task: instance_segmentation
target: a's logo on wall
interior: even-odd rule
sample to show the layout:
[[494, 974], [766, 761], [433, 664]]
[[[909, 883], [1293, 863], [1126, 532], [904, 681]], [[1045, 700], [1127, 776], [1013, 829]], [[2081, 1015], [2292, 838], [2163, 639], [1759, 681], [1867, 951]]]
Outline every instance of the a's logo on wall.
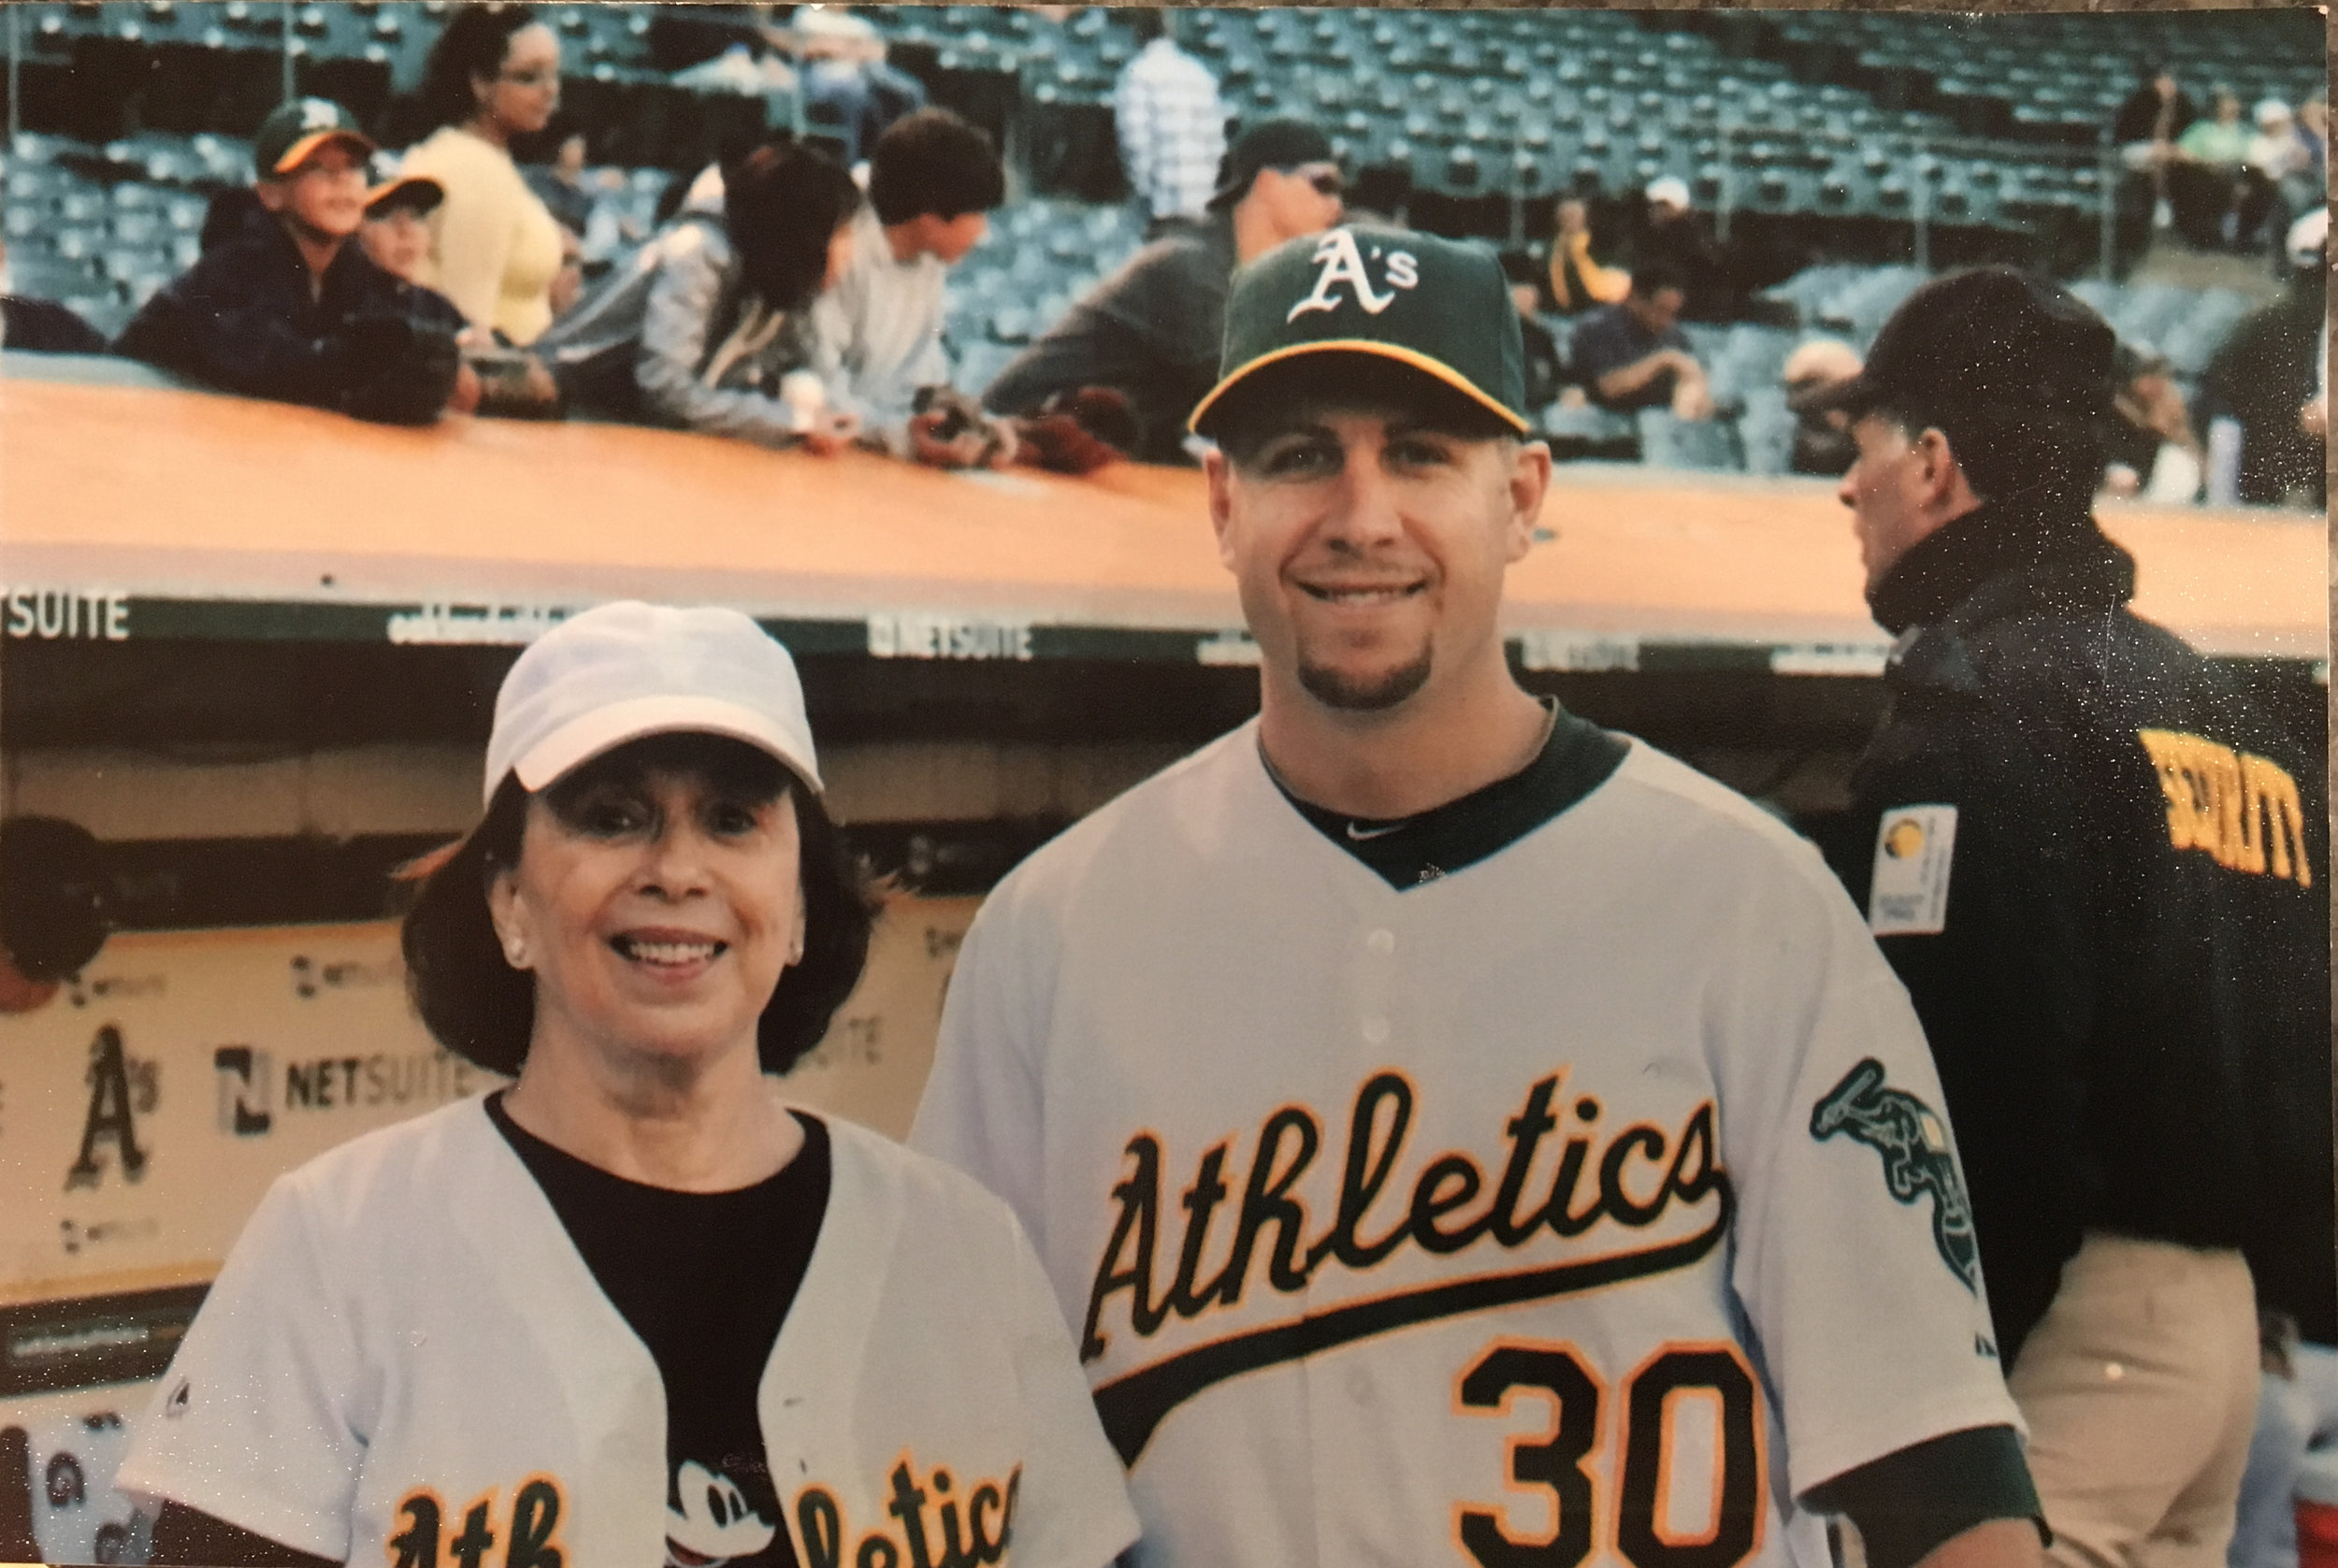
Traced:
[[218, 1046], [212, 1055], [218, 1077], [218, 1118], [221, 1131], [244, 1138], [267, 1133], [272, 1126], [271, 1095], [271, 1059], [268, 1054], [246, 1044]]
[[1883, 1064], [1872, 1057], [1862, 1059], [1813, 1109], [1809, 1130], [1821, 1143], [1840, 1132], [1876, 1150], [1883, 1159], [1886, 1187], [1896, 1201], [1912, 1205], [1927, 1193], [1932, 1197], [1931, 1229], [1938, 1251], [1951, 1271], [1976, 1295], [1980, 1288], [1979, 1255], [1969, 1200], [1941, 1117], [1916, 1097], [1886, 1086]]
[[66, 1176], [66, 1190], [98, 1186], [106, 1170], [105, 1145], [110, 1144], [123, 1178], [135, 1182], [142, 1177], [149, 1157], [137, 1139], [136, 1115], [152, 1114], [158, 1100], [158, 1064], [127, 1056], [119, 1029], [110, 1023], [101, 1028], [90, 1048], [90, 1064], [84, 1076], [91, 1092], [79, 1153]]
[[[1393, 304], [1397, 291], [1418, 287], [1417, 257], [1409, 251], [1388, 251], [1375, 242], [1366, 252], [1351, 230], [1337, 227], [1322, 236], [1312, 258], [1318, 269], [1312, 292], [1292, 307], [1285, 321], [1293, 321], [1304, 312], [1335, 310], [1342, 302], [1335, 291], [1344, 283], [1352, 293], [1356, 304], [1369, 314], [1378, 315]], [[1376, 288], [1367, 267], [1367, 260], [1379, 263], [1384, 288]]]

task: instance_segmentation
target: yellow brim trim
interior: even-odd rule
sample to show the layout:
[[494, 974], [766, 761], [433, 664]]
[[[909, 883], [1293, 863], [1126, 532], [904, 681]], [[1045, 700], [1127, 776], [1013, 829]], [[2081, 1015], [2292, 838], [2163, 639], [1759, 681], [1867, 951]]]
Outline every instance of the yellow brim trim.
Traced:
[[423, 176], [412, 176], [395, 179], [382, 185], [368, 189], [365, 199], [368, 209], [386, 197], [409, 188], [426, 188], [431, 194], [429, 206], [434, 208], [443, 203], [444, 186], [435, 179]]
[[328, 141], [344, 140], [363, 147], [368, 155], [377, 150], [370, 139], [358, 133], [344, 128], [313, 133], [296, 141], [279, 159], [269, 174], [273, 177], [281, 177], [293, 171], [319, 147]]
[[1443, 362], [1399, 345], [1373, 339], [1325, 339], [1290, 345], [1259, 356], [1233, 369], [1196, 405], [1187, 425], [1196, 435], [1209, 410], [1241, 380], [1270, 365], [1307, 354], [1329, 352], [1362, 352], [1396, 361], [1424, 373], [1460, 392], [1498, 416], [1523, 435], [1532, 432], [1529, 424]]

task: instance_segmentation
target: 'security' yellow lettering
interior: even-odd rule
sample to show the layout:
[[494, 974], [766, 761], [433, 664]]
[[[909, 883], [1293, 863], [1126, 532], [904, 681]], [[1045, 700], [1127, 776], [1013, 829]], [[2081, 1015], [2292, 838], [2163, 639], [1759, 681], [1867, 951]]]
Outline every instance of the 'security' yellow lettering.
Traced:
[[2137, 732], [2157, 770], [2167, 803], [2170, 837], [2176, 850], [2201, 849], [2226, 868], [2251, 874], [2268, 874], [2310, 887], [2312, 875], [2305, 850], [2301, 798], [2295, 781], [2276, 763], [2191, 734], [2163, 729], [2142, 729]]

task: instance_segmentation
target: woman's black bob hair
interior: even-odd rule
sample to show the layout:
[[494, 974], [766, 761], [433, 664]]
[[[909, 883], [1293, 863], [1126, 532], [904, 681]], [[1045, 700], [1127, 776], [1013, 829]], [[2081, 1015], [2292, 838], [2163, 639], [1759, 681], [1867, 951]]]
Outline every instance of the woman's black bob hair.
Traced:
[[[562, 775], [541, 793], [555, 812], [599, 782], [655, 772], [683, 772], [758, 801], [792, 798], [800, 829], [800, 873], [804, 899], [804, 956], [783, 972], [758, 1025], [758, 1057], [766, 1073], [784, 1073], [818, 1042], [862, 973], [878, 901], [868, 881], [847, 852], [817, 796], [773, 756], [745, 742], [704, 732], [651, 735], [613, 748]], [[527, 1054], [534, 1022], [535, 977], [507, 964], [488, 911], [487, 885], [497, 871], [517, 866], [530, 796], [512, 774], [505, 776], [479, 825], [459, 843], [411, 870], [422, 884], [403, 920], [402, 942], [410, 995], [426, 1028], [444, 1047], [486, 1070], [515, 1076]]]

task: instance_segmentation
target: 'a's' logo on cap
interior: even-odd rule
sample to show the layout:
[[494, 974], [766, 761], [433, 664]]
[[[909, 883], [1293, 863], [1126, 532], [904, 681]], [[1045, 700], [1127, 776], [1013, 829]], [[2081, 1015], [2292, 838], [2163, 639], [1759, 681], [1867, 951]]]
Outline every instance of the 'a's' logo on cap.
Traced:
[[1378, 315], [1393, 303], [1398, 290], [1411, 290], [1418, 285], [1417, 259], [1410, 251], [1388, 251], [1376, 243], [1370, 250], [1369, 260], [1379, 263], [1385, 290], [1376, 289], [1367, 268], [1367, 257], [1350, 230], [1339, 227], [1327, 232], [1320, 241], [1312, 258], [1318, 269], [1312, 292], [1290, 309], [1287, 323], [1308, 311], [1335, 309], [1341, 301], [1335, 292], [1343, 282], [1352, 290], [1355, 301], [1366, 313]]
[[312, 97], [304, 99], [301, 105], [301, 128], [310, 132], [336, 128], [339, 122], [339, 115], [335, 106], [329, 101]]

